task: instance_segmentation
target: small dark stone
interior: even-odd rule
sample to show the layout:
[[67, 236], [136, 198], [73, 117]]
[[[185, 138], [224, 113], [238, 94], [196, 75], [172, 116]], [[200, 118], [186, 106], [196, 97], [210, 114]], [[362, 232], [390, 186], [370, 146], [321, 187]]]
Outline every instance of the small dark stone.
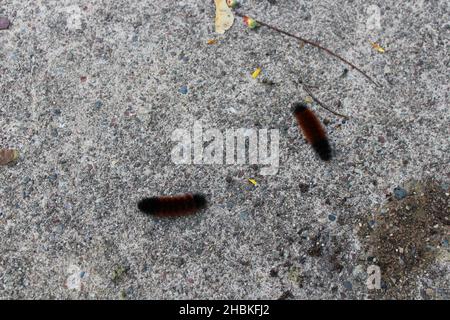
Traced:
[[181, 88], [180, 86], [179, 92], [182, 94], [186, 94], [188, 93], [188, 89], [187, 86], [182, 86]]
[[288, 290], [284, 292], [278, 299], [279, 300], [286, 300], [290, 298], [293, 298], [294, 297], [290, 290]]
[[277, 277], [278, 275], [278, 270], [274, 268], [272, 269], [271, 269], [269, 274], [270, 274], [271, 277]]
[[239, 216], [241, 220], [248, 220], [249, 215], [248, 211], [245, 210], [243, 211], [239, 214]]
[[241, 265], [249, 267], [247, 266], [251, 266], [251, 262], [248, 260], [243, 259], [239, 259], [238, 261]]
[[320, 243], [315, 243], [308, 249], [307, 254], [313, 257], [318, 257], [322, 256], [323, 252], [323, 249]]
[[331, 221], [335, 221], [336, 220], [336, 216], [332, 214], [330, 214], [329, 216], [328, 214], [328, 219]]
[[343, 71], [342, 75], [341, 76], [342, 78], [343, 76], [343, 78], [347, 76], [349, 71], [346, 67]]
[[50, 182], [53, 182], [57, 180], [58, 175], [56, 173], [51, 175], [48, 177], [48, 178]]
[[10, 25], [10, 23], [9, 19], [8, 19], [4, 17], [0, 17], [0, 30], [8, 29]]
[[272, 80], [265, 78], [264, 77], [261, 82], [266, 85], [271, 86], [275, 85], [275, 84]]
[[394, 187], [394, 197], [398, 200], [400, 200], [406, 197], [407, 195], [407, 191], [404, 189], [400, 187], [396, 187], [395, 189]]
[[255, 208], [260, 207], [263, 205], [263, 202], [258, 200], [256, 202], [255, 200], [254, 206]]
[[302, 193], [305, 193], [309, 191], [309, 185], [304, 183], [301, 183], [299, 184], [300, 190]]
[[352, 283], [349, 281], [345, 281], [343, 284], [344, 288], [348, 290], [352, 290]]
[[103, 102], [99, 100], [95, 102], [95, 105], [96, 109], [100, 109], [103, 105]]
[[174, 262], [176, 263], [174, 264], [178, 267], [182, 267], [185, 263], [185, 259], [181, 257], [177, 257]]

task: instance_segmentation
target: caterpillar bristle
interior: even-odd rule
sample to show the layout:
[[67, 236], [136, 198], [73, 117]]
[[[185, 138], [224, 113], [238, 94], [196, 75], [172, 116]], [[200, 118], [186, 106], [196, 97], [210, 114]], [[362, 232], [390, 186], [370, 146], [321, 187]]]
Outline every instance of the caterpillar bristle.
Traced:
[[313, 111], [308, 108], [305, 104], [301, 103], [295, 103], [292, 109], [298, 124], [305, 137], [308, 142], [319, 156], [321, 160], [327, 161], [331, 160], [332, 156], [332, 151], [327, 137], [326, 132], [320, 121], [314, 113]]
[[293, 103], [292, 112], [294, 113], [303, 111], [308, 108], [306, 104], [302, 103], [295, 103], [294, 105]]
[[183, 216], [193, 214], [206, 207], [207, 203], [205, 195], [199, 194], [195, 194], [188, 193], [184, 194], [169, 196], [164, 196], [145, 198], [138, 202], [138, 209], [145, 214], [162, 217], [170, 217]]

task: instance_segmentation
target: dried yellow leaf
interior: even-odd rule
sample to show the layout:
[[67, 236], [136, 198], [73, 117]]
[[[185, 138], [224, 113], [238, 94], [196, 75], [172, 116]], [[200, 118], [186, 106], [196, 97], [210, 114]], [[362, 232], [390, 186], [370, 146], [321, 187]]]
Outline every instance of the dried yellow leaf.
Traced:
[[252, 74], [252, 78], [255, 79], [258, 77], [262, 70], [261, 68], [257, 68]]
[[217, 43], [218, 41], [215, 39], [209, 39], [207, 42], [208, 45], [212, 45]]
[[255, 186], [257, 186], [257, 183], [255, 179], [250, 178], [247, 180]]
[[372, 47], [380, 53], [384, 53], [385, 51], [385, 49], [381, 47], [378, 43], [372, 42], [371, 43]]
[[216, 11], [215, 24], [215, 31], [220, 34], [224, 34], [226, 30], [230, 29], [234, 22], [234, 15], [231, 8], [228, 6], [226, 0], [215, 0]]
[[14, 161], [18, 159], [19, 155], [18, 151], [13, 149], [0, 149], [0, 165], [5, 165]]
[[313, 101], [312, 97], [308, 96], [304, 99], [304, 102], [309, 104], [313, 102]]

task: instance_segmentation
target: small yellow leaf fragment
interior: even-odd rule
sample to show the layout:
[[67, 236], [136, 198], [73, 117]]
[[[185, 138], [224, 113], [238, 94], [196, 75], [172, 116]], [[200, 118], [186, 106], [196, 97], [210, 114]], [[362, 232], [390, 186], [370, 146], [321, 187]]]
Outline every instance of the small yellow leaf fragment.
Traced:
[[19, 153], [17, 150], [11, 149], [0, 149], [0, 165], [5, 165], [12, 162], [16, 161], [19, 157]]
[[385, 51], [385, 49], [381, 47], [378, 43], [372, 42], [370, 42], [373, 48], [379, 52], [380, 53], [384, 53]]
[[262, 69], [258, 67], [252, 74], [253, 75], [251, 75], [253, 79], [256, 79], [259, 75], [261, 73]]
[[313, 102], [313, 101], [312, 97], [308, 96], [304, 99], [304, 102], [309, 104]]
[[231, 8], [227, 4], [226, 0], [215, 0], [216, 11], [215, 24], [215, 31], [220, 34], [224, 34], [226, 30], [230, 29], [234, 22], [234, 15]]
[[209, 39], [207, 42], [208, 45], [212, 45], [217, 43], [218, 42], [217, 39]]
[[257, 183], [255, 179], [249, 178], [248, 181], [255, 186], [257, 186]]

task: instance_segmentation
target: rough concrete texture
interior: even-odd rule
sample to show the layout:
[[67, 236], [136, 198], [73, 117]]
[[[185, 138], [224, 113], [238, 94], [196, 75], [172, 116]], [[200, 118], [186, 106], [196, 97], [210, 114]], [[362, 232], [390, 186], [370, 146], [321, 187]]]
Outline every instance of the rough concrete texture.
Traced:
[[[323, 1], [243, 1], [240, 11], [323, 44], [357, 64], [383, 85], [378, 89], [353, 69], [344, 75], [345, 64], [311, 47], [304, 46], [265, 28], [249, 31], [239, 18], [223, 37], [214, 33], [214, 1], [160, 1], [98, 0], [30, 1], [8, 0], [0, 2], [0, 15], [12, 21], [8, 29], [0, 31], [0, 148], [18, 148], [21, 157], [14, 165], [0, 166], [0, 298], [110, 298], [114, 299], [253, 298], [337, 299], [370, 297], [366, 282], [363, 242], [357, 229], [387, 201], [386, 196], [409, 181], [435, 178], [446, 184], [450, 179], [449, 154], [449, 49], [450, 30], [448, 1]], [[277, 175], [261, 176], [257, 165], [175, 165], [171, 160], [172, 130], [191, 127], [197, 119], [206, 128], [263, 128], [280, 130], [280, 167]], [[298, 79], [319, 86], [313, 90], [317, 97], [352, 118], [346, 122], [312, 103], [320, 119], [327, 119], [327, 129], [336, 157], [329, 163], [321, 162], [302, 138], [290, 111], [292, 103], [306, 98]], [[136, 203], [143, 196], [178, 193], [195, 190], [208, 194], [210, 207], [196, 216], [171, 220], [154, 219], [137, 212]], [[413, 279], [416, 283], [404, 297], [427, 298], [423, 291], [450, 288], [448, 261], [436, 261]], [[384, 54], [377, 52], [369, 41], [377, 42], [387, 50]], [[255, 80], [250, 75], [259, 65], [263, 73]], [[247, 181], [251, 176], [259, 183], [255, 188]], [[217, 44], [207, 45], [208, 39], [218, 39]], [[263, 84], [263, 79], [272, 80], [274, 85]]]

